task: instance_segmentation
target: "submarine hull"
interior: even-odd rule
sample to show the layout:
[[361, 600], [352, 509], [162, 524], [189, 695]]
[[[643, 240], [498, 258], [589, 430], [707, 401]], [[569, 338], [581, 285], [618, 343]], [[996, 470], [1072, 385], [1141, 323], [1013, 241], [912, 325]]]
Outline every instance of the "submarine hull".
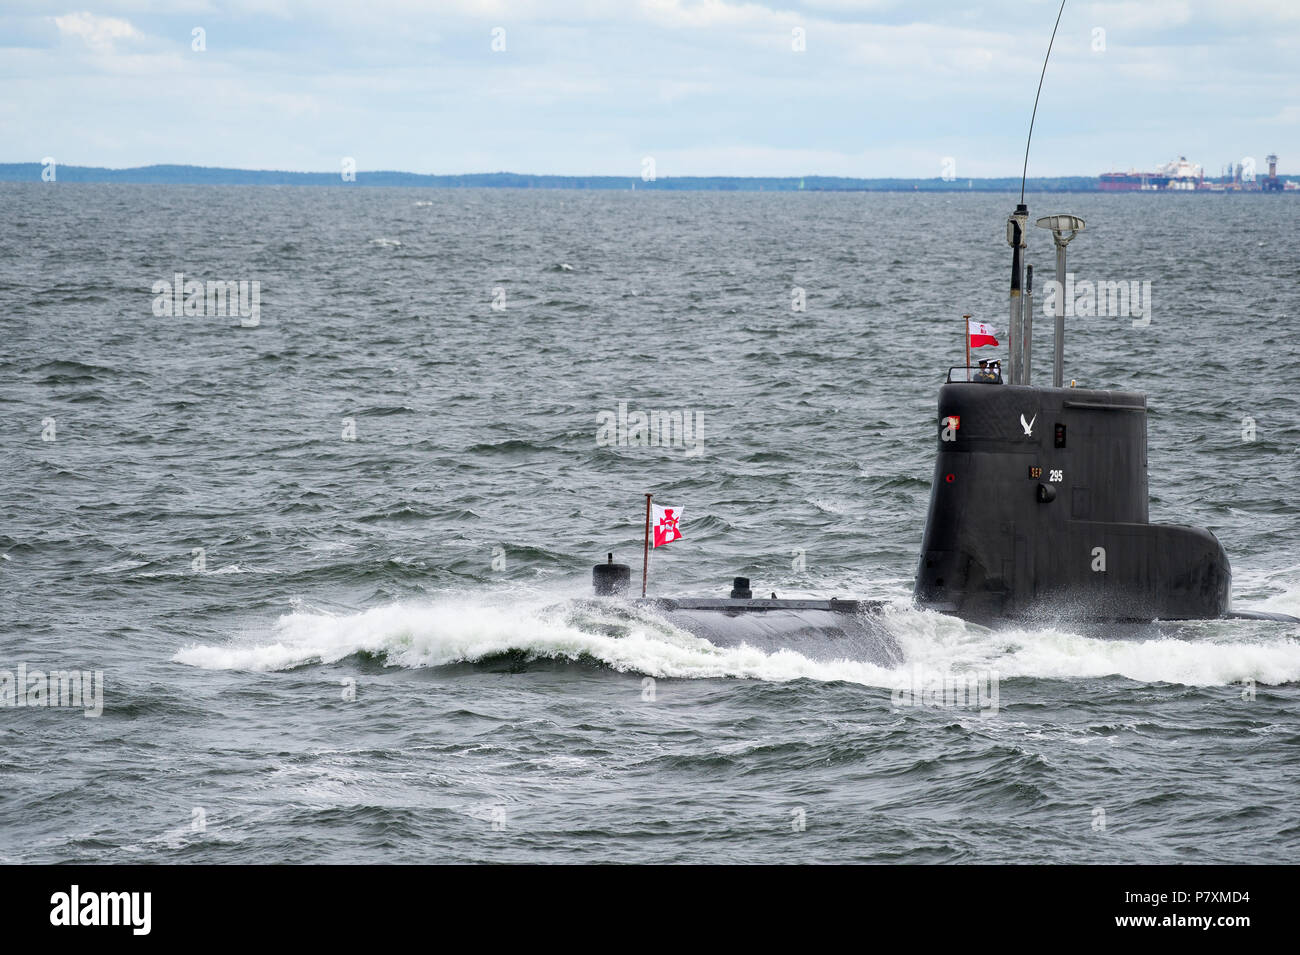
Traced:
[[656, 598], [640, 602], [676, 626], [719, 647], [749, 646], [769, 651], [796, 648], [801, 655], [815, 659], [853, 659], [893, 668], [903, 661], [903, 653], [881, 618], [882, 602], [843, 600], [684, 599]]
[[920, 606], [982, 622], [1000, 619], [1175, 620], [1225, 617], [1230, 611], [1231, 570], [1224, 548], [1209, 530], [1180, 525], [1150, 524], [1148, 518], [1146, 399], [1141, 393], [959, 382], [942, 386], [938, 406], [938, 450], [914, 596]]

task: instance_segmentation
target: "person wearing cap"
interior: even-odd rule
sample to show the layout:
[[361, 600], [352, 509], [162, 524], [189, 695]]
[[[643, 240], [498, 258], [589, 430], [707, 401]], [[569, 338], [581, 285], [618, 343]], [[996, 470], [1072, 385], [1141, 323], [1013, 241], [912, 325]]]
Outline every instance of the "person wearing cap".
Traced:
[[1001, 383], [1002, 379], [1000, 361], [995, 359], [990, 362], [989, 369], [991, 380], [997, 383]]
[[979, 370], [974, 377], [974, 381], [987, 383], [997, 381], [996, 377], [990, 372], [989, 363], [987, 359], [980, 359], [978, 363]]

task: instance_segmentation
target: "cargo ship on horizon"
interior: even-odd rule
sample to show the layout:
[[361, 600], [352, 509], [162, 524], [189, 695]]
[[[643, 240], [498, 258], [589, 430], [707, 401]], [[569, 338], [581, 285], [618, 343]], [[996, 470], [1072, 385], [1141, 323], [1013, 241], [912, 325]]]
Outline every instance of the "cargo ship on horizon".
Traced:
[[1127, 172], [1114, 171], [1101, 174], [1098, 185], [1101, 192], [1189, 192], [1200, 191], [1221, 193], [1230, 192], [1279, 192], [1300, 190], [1300, 183], [1281, 179], [1276, 172], [1277, 156], [1271, 153], [1266, 160], [1269, 164], [1269, 175], [1256, 178], [1252, 164], [1229, 164], [1218, 178], [1206, 179], [1202, 166], [1188, 161], [1184, 156], [1162, 165], [1152, 172], [1143, 172], [1132, 169]]

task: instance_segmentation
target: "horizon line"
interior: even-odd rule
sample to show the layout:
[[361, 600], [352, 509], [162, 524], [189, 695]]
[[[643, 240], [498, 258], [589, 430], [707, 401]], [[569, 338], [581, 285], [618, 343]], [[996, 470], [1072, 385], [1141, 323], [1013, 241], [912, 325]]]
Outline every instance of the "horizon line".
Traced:
[[[452, 172], [416, 172], [410, 170], [354, 167], [354, 174], [416, 176], [430, 178], [506, 175], [532, 178], [621, 179], [651, 182], [670, 179], [726, 179], [771, 180], [828, 179], [871, 181], [901, 180], [912, 181], [944, 181], [1021, 179], [1013, 174], [986, 176], [912, 176], [896, 174], [871, 176], [834, 174], [814, 172], [765, 175], [734, 173], [698, 173], [687, 175], [657, 175], [654, 179], [646, 180], [639, 174], [589, 173], [535, 173], [501, 169]], [[283, 175], [340, 176], [339, 170], [300, 169], [210, 165], [170, 162], [155, 162], [126, 166], [114, 166], [68, 163], [55, 160], [56, 168], [120, 173], [162, 168]], [[1096, 179], [1103, 173], [1063, 173], [1025, 177], [1027, 181], [1037, 179]], [[0, 170], [15, 167], [44, 167], [47, 159], [0, 162]], [[1135, 167], [1131, 170], [1112, 169], [1105, 172], [1139, 171]]]
[[[715, 175], [657, 176], [652, 163], [639, 175], [579, 175], [548, 173], [483, 172], [473, 173], [418, 173], [395, 170], [358, 170], [352, 157], [342, 157], [338, 171], [293, 171], [167, 163], [115, 168], [66, 164], [47, 156], [40, 162], [0, 163], [0, 182], [92, 184], [349, 188], [499, 189], [600, 191], [687, 192], [695, 191], [736, 192], [923, 193], [944, 195], [1027, 191], [1037, 194], [1141, 191], [1136, 187], [1115, 190], [1106, 188], [1106, 176], [1123, 176], [1130, 184], [1138, 178], [1156, 174], [1134, 170], [1089, 176], [995, 176], [863, 177], [830, 175], [770, 176]], [[1242, 183], [1222, 177], [1205, 177], [1203, 171], [1195, 192], [1240, 190]], [[1282, 173], [1270, 188], [1298, 192]], [[1249, 191], [1262, 191], [1252, 178]]]

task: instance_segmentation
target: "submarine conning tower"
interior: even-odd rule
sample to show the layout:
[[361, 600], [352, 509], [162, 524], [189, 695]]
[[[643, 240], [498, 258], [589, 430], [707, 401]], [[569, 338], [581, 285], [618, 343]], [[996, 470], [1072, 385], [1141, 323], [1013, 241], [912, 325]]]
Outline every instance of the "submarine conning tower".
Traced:
[[[1027, 211], [1022, 203], [1007, 223], [1013, 258], [1008, 378], [964, 366], [952, 367], [938, 397], [937, 456], [914, 594], [918, 605], [974, 620], [1009, 618], [1056, 618], [1098, 620], [1204, 619], [1225, 616], [1230, 610], [1231, 569], [1224, 549], [1212, 532], [1195, 527], [1149, 523], [1148, 504], [1146, 396], [1138, 392], [1062, 387], [1064, 302], [1057, 286], [1054, 386], [1030, 385], [1032, 341], [1032, 268], [1027, 272], [1021, 296], [1021, 255]], [[1037, 222], [1056, 236], [1058, 282], [1064, 284], [1065, 246], [1083, 227], [1082, 219], [1052, 215]]]

